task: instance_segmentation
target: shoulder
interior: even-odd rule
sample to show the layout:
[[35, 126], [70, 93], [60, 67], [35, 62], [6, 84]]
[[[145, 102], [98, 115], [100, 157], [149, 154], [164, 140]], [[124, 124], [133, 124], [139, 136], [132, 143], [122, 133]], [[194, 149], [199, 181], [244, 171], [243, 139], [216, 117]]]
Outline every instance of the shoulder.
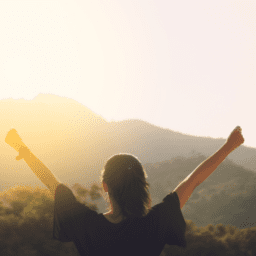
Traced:
[[160, 233], [159, 238], [164, 241], [171, 246], [172, 244], [182, 246], [186, 246], [185, 234], [186, 228], [186, 224], [185, 220], [181, 211], [179, 198], [176, 192], [174, 191], [170, 193], [162, 200], [163, 201], [152, 208], [156, 208], [155, 209], [158, 216], [158, 220]]
[[55, 192], [55, 209], [59, 212], [63, 212], [63, 210], [65, 211], [70, 208], [73, 208], [74, 206], [77, 202], [76, 198], [73, 193], [72, 190], [65, 185], [63, 184], [59, 184], [56, 189]]
[[162, 201], [162, 202], [156, 205], [151, 209], [155, 209], [155, 213], [158, 217], [161, 224], [171, 227], [169, 226], [180, 224], [178, 225], [184, 229], [186, 225], [185, 222], [183, 215], [181, 211], [179, 198], [176, 192], [170, 192]]
[[72, 190], [66, 185], [62, 183], [58, 184], [58, 185], [55, 190], [55, 201], [67, 201], [71, 200], [72, 201], [76, 201], [76, 198]]
[[63, 184], [61, 184], [56, 188], [55, 195], [55, 200], [54, 205], [55, 215], [64, 220], [69, 219], [73, 219], [74, 222], [81, 221], [81, 219], [85, 218], [90, 219], [95, 216], [96, 211], [93, 210], [89, 208], [86, 204], [79, 202], [69, 187]]
[[176, 191], [172, 191], [172, 192], [165, 196], [162, 201], [159, 205], [164, 206], [164, 205], [167, 206], [174, 208], [180, 208], [180, 203], [178, 195]]
[[59, 183], [56, 188], [55, 191], [55, 196], [56, 194], [58, 195], [64, 193], [72, 193], [71, 189], [66, 185], [62, 183]]

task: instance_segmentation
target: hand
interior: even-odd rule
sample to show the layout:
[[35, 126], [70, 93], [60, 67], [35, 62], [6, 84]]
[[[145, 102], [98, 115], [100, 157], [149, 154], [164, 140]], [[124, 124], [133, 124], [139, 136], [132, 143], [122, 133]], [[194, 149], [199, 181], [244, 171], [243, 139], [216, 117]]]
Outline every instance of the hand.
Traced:
[[237, 126], [231, 133], [228, 138], [226, 142], [226, 143], [230, 148], [232, 151], [241, 145], [244, 141], [244, 139], [241, 132], [242, 132], [242, 130], [240, 126]]
[[19, 150], [21, 146], [26, 147], [26, 146], [22, 141], [20, 137], [15, 129], [11, 129], [7, 134], [5, 140], [5, 142], [15, 149], [15, 150], [19, 152]]

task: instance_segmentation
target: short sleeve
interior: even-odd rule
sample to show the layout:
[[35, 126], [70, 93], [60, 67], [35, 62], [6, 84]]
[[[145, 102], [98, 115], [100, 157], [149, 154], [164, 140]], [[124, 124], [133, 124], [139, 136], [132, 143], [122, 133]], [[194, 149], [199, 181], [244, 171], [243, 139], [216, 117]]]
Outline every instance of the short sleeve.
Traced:
[[86, 207], [84, 205], [77, 201], [72, 191], [68, 187], [61, 183], [56, 189], [55, 194], [54, 210], [53, 233], [53, 238], [59, 240], [63, 242], [69, 242], [74, 240], [74, 232], [76, 229], [79, 220], [76, 218], [79, 213], [80, 215], [82, 211], [86, 211]]
[[171, 192], [173, 193], [168, 194], [159, 205], [160, 205], [159, 209], [160, 221], [160, 233], [159, 231], [161, 241], [169, 245], [177, 245], [182, 247], [186, 247], [187, 245], [185, 237], [186, 225], [186, 223], [180, 208], [180, 202], [178, 196], [176, 192]]

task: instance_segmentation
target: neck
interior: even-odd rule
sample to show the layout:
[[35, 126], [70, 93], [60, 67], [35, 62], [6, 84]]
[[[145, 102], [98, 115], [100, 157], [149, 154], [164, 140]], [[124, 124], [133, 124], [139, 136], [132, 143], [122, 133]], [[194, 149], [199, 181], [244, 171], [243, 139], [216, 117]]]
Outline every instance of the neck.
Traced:
[[119, 207], [116, 202], [109, 197], [111, 208], [111, 210], [104, 214], [110, 216], [112, 218], [120, 218], [124, 216], [122, 214]]

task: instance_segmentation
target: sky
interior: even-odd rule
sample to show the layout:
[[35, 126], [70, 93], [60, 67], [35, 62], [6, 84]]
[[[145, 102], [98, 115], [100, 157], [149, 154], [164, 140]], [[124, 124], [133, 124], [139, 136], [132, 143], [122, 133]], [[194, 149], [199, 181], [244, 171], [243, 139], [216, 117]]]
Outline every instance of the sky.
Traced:
[[256, 122], [254, 118], [255, 109], [256, 61], [256, 5], [256, 1], [217, 0], [213, 1], [125, 0], [113, 0], [109, 1], [97, 0], [46, 0], [42, 1], [36, 0], [0, 0], [0, 30], [1, 36], [0, 59], [0, 100], [11, 98], [31, 100], [41, 93], [51, 94], [74, 99], [108, 121], [116, 121], [128, 119], [140, 119], [161, 127], [192, 135], [217, 138], [226, 138], [237, 125], [241, 126], [245, 141], [243, 145], [256, 148]]

